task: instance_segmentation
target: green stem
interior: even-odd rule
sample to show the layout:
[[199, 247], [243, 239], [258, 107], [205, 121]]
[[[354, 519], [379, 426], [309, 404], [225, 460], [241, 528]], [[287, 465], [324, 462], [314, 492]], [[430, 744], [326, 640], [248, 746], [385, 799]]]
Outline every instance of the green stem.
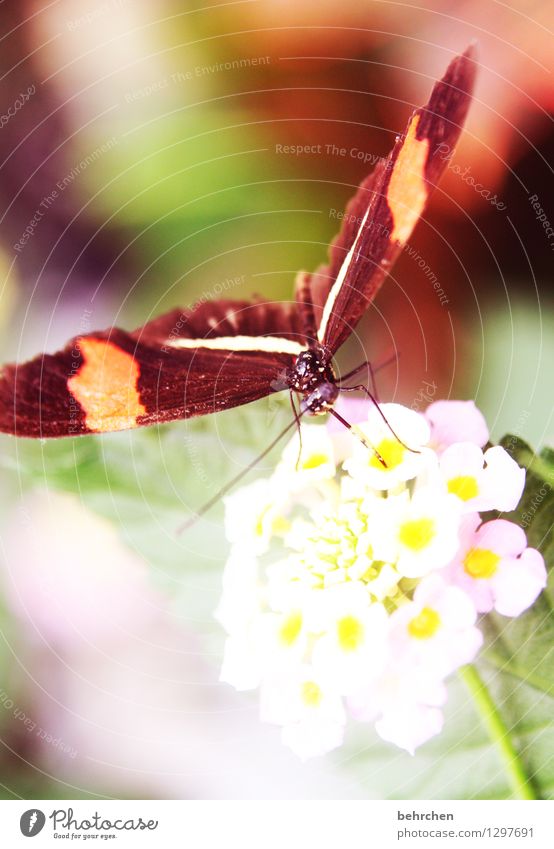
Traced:
[[536, 799], [537, 797], [520, 758], [513, 744], [508, 730], [485, 684], [474, 665], [466, 665], [459, 670], [459, 674], [469, 690], [480, 713], [483, 721], [492, 740], [498, 749], [509, 777], [510, 783], [517, 796], [522, 799]]

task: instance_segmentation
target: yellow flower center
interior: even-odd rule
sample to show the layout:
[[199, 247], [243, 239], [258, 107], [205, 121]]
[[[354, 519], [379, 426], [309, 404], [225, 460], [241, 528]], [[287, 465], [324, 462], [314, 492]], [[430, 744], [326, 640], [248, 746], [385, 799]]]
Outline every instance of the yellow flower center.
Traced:
[[302, 460], [301, 467], [305, 470], [309, 470], [317, 468], [323, 465], [328, 462], [329, 458], [327, 454], [321, 453], [313, 453]]
[[301, 698], [305, 705], [316, 708], [320, 703], [322, 699], [322, 693], [321, 689], [317, 683], [313, 681], [306, 681], [302, 683], [301, 692]]
[[[393, 469], [402, 463], [406, 450], [402, 444], [398, 440], [391, 438], [384, 438], [374, 447], [385, 462], [387, 470]], [[375, 453], [371, 453], [369, 461], [370, 466], [382, 470], [384, 469], [383, 465]]]
[[500, 558], [495, 552], [485, 549], [476, 548], [469, 551], [464, 560], [464, 567], [467, 574], [474, 578], [490, 578], [496, 571]]
[[272, 534], [277, 535], [283, 535], [290, 530], [290, 522], [283, 516], [278, 515], [271, 521], [271, 530]]
[[479, 492], [477, 481], [474, 476], [466, 476], [462, 475], [453, 478], [448, 481], [448, 492], [455, 495], [463, 501], [467, 501], [477, 496]]
[[295, 642], [300, 634], [302, 626], [302, 614], [298, 610], [287, 615], [282, 622], [279, 631], [279, 638], [280, 642], [287, 646], [292, 646]]
[[433, 519], [427, 518], [421, 518], [419, 519], [406, 521], [400, 526], [399, 539], [402, 545], [414, 551], [420, 551], [426, 548], [431, 542], [435, 535], [435, 523]]
[[424, 607], [417, 616], [412, 619], [408, 625], [408, 631], [411, 636], [417, 639], [427, 639], [433, 636], [439, 628], [441, 624], [441, 620], [439, 614], [433, 609], [428, 607]]
[[360, 621], [353, 616], [346, 616], [338, 621], [337, 626], [338, 641], [341, 649], [346, 652], [355, 651], [359, 646], [363, 640], [364, 634], [364, 628]]

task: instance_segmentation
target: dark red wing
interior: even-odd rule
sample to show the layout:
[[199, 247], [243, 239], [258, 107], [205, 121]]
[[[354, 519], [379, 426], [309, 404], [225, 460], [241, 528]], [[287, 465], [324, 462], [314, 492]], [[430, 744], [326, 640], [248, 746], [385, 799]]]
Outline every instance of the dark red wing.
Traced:
[[288, 308], [258, 301], [252, 303], [224, 301], [203, 304], [192, 310], [175, 310], [129, 333], [116, 328], [75, 338], [60, 353], [42, 355], [26, 363], [5, 366], [0, 373], [0, 431], [26, 437], [56, 437], [119, 430], [211, 413], [250, 402], [284, 388], [284, 375], [304, 345], [303, 337], [299, 341], [294, 317]]
[[414, 112], [403, 136], [399, 137], [391, 153], [362, 184], [347, 207], [343, 228], [331, 246], [329, 266], [324, 266], [317, 271], [312, 282], [312, 298], [318, 322], [318, 340], [333, 353], [342, 345], [367, 308], [406, 243], [425, 208], [432, 190], [446, 167], [459, 136], [470, 104], [475, 75], [473, 49], [469, 48], [464, 54], [453, 60], [442, 80], [435, 85], [428, 104]]

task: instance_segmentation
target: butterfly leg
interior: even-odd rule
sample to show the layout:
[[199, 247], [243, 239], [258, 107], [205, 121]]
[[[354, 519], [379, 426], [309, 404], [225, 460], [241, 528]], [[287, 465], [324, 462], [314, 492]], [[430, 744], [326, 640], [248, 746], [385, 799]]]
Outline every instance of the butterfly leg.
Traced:
[[355, 425], [351, 424], [338, 413], [334, 409], [330, 409], [329, 412], [361, 441], [364, 446], [374, 452], [377, 458], [384, 468], [387, 468], [387, 464], [380, 453], [369, 441], [363, 432]]
[[347, 380], [355, 376], [366, 367], [368, 370], [373, 393], [376, 400], [379, 401], [378, 393], [376, 384], [375, 375], [374, 369], [369, 359], [343, 377], [339, 383], [342, 389], [342, 382]]
[[380, 401], [377, 388], [374, 369], [370, 361], [367, 363], [370, 376], [371, 383], [373, 394], [377, 402]]
[[420, 452], [407, 446], [400, 438], [390, 424], [384, 413], [382, 411], [377, 400], [368, 389], [363, 384], [351, 387], [341, 387], [341, 392], [360, 391], [365, 393], [375, 406], [383, 420], [397, 441], [406, 449], [414, 453], [420, 453]]
[[359, 365], [345, 375], [341, 377], [338, 382], [340, 387], [342, 382], [343, 382], [355, 376], [361, 372], [365, 368], [371, 369], [370, 361], [365, 361]]
[[375, 376], [377, 372], [389, 365], [396, 360], [398, 355], [396, 353], [392, 353], [383, 360], [374, 365], [369, 360], [362, 363], [339, 379], [338, 384], [342, 389], [342, 383], [360, 373], [363, 369], [367, 367], [370, 376], [370, 380], [372, 387], [373, 394], [377, 400], [379, 400]]

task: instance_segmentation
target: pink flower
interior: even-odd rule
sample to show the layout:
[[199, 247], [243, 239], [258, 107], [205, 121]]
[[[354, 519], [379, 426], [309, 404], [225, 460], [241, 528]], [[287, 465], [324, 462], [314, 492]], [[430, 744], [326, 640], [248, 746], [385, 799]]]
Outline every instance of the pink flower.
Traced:
[[431, 427], [431, 446], [440, 454], [451, 445], [457, 442], [472, 442], [482, 448], [487, 443], [489, 436], [487, 425], [482, 413], [478, 410], [473, 401], [460, 401], [440, 400], [431, 404], [425, 412], [425, 416]]
[[453, 582], [472, 598], [478, 612], [490, 612], [493, 608], [500, 614], [513, 617], [518, 616], [532, 604], [546, 585], [547, 575], [543, 557], [536, 549], [528, 548], [525, 532], [514, 523], [501, 519], [480, 524], [481, 520], [478, 514], [465, 517], [460, 531], [461, 547], [453, 563], [445, 570]]

